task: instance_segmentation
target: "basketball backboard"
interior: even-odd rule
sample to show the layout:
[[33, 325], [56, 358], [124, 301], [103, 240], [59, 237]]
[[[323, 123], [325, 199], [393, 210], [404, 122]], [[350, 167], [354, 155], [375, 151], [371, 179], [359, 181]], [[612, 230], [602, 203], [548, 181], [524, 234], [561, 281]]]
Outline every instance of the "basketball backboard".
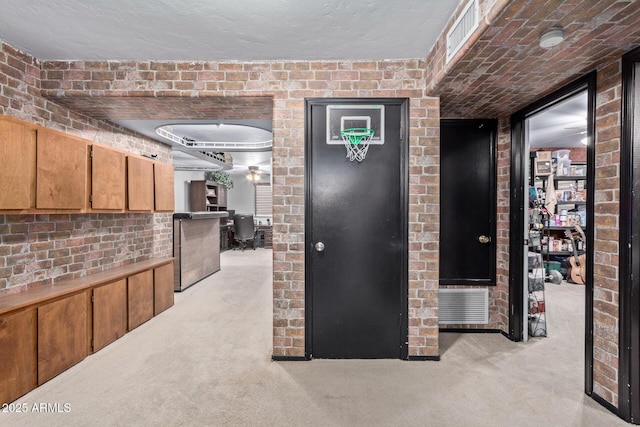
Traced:
[[368, 128], [373, 129], [374, 134], [369, 143], [372, 145], [380, 145], [384, 144], [384, 105], [370, 104], [371, 105], [347, 104], [334, 104], [332, 105], [327, 105], [327, 132], [327, 144], [336, 145], [344, 145], [344, 140], [340, 133], [342, 130], [352, 128]]

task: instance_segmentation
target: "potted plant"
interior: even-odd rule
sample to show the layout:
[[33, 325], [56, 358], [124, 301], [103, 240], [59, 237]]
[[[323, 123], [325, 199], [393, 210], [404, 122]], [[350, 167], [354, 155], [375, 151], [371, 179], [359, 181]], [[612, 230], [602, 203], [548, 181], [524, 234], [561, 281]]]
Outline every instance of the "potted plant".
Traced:
[[233, 188], [233, 182], [230, 176], [227, 172], [221, 171], [217, 171], [213, 172], [205, 172], [205, 179], [211, 181], [221, 184], [225, 186], [229, 189]]

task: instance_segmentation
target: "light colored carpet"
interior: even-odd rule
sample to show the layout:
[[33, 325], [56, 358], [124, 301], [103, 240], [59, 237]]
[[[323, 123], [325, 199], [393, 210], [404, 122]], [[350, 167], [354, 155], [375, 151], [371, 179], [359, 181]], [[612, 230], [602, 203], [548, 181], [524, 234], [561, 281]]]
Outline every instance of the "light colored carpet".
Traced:
[[[497, 334], [441, 334], [442, 362], [411, 362], [396, 360], [315, 360], [308, 362], [271, 362], [271, 250], [222, 253], [222, 270], [176, 296], [176, 305], [14, 403], [28, 406], [28, 413], [0, 413], [0, 426], [424, 426], [603, 426], [628, 425], [583, 394], [583, 300], [583, 288], [575, 285], [547, 285], [548, 338], [535, 338], [527, 343], [514, 343]], [[68, 404], [69, 412], [53, 413], [30, 412], [34, 404]]]

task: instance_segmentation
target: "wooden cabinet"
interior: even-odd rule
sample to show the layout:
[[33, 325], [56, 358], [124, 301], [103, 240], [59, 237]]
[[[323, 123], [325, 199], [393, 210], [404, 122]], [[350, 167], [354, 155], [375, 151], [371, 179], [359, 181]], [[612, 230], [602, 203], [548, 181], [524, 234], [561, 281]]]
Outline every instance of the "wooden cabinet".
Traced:
[[37, 136], [36, 151], [37, 155], [36, 164], [36, 209], [57, 209], [80, 210], [85, 209], [87, 204], [87, 145], [86, 141], [63, 133], [43, 128], [39, 128]]
[[174, 172], [173, 165], [161, 163], [154, 163], [154, 182], [155, 204], [155, 211], [173, 212], [174, 208]]
[[219, 184], [217, 185], [218, 195], [217, 203], [218, 207], [217, 211], [222, 211], [226, 210], [227, 204], [227, 189], [225, 185]]
[[81, 292], [38, 307], [37, 323], [38, 327], [38, 384], [40, 385], [79, 362], [87, 356], [88, 341], [87, 343], [88, 331], [87, 325], [88, 300], [86, 292]]
[[31, 127], [24, 124], [4, 119], [0, 121], [0, 180], [2, 187], [0, 194], [0, 209], [6, 210], [23, 209], [29, 209], [35, 206], [36, 131]]
[[128, 297], [128, 330], [132, 330], [153, 317], [154, 313], [154, 294], [153, 271], [149, 270], [128, 277], [127, 291]]
[[90, 343], [94, 344], [93, 351], [97, 351], [125, 334], [130, 329], [149, 319], [159, 312], [173, 305], [173, 260], [165, 258], [147, 260], [83, 277], [62, 281], [53, 286], [34, 287], [19, 293], [7, 295], [0, 299], [0, 403], [9, 403], [79, 362], [92, 351]]
[[126, 196], [125, 189], [126, 184], [125, 153], [106, 147], [95, 144], [91, 146], [91, 208], [94, 210], [110, 210], [123, 211], [125, 208], [125, 200]]
[[95, 352], [121, 337], [127, 332], [127, 283], [126, 279], [122, 279], [93, 289], [93, 351]]
[[154, 207], [154, 189], [153, 162], [147, 159], [130, 156], [127, 156], [127, 189], [128, 209], [132, 211], [152, 211]]
[[158, 314], [172, 306], [174, 303], [174, 273], [173, 264], [168, 264], [154, 269], [154, 315]]
[[153, 161], [149, 159], [88, 141], [72, 135], [8, 117], [0, 116], [0, 194], [0, 211], [20, 211], [17, 213], [110, 212], [134, 211], [139, 212], [174, 212], [174, 174], [172, 165]]
[[195, 180], [190, 182], [189, 192], [190, 210], [192, 212], [215, 211], [222, 211], [226, 210], [226, 186], [210, 181], [203, 181]]
[[36, 309], [32, 308], [15, 313], [0, 316], [0, 404], [10, 402], [27, 393], [37, 387], [37, 332], [36, 328], [37, 324]]

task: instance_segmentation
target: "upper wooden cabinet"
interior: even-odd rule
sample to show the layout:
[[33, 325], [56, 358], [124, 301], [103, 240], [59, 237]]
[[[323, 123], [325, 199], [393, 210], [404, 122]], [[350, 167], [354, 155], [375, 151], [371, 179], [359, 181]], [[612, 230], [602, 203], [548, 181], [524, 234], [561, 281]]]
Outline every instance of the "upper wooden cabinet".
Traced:
[[125, 210], [126, 186], [126, 179], [125, 156], [124, 152], [119, 151], [106, 147], [95, 144], [91, 146], [91, 206], [92, 210]]
[[128, 209], [132, 211], [152, 211], [154, 208], [154, 182], [153, 161], [131, 156], [127, 156], [127, 183]]
[[173, 165], [162, 163], [154, 163], [154, 180], [155, 202], [155, 211], [162, 211], [173, 212], [174, 208], [174, 172]]
[[35, 207], [35, 198], [36, 176], [35, 172], [36, 164], [36, 132], [34, 128], [25, 124], [3, 118], [0, 122], [0, 181], [2, 185], [0, 192], [0, 210], [29, 209]]
[[36, 184], [36, 209], [59, 209], [78, 210], [85, 209], [87, 204], [87, 142], [77, 137], [44, 128], [40, 128], [37, 135]]
[[96, 143], [59, 131], [5, 116], [0, 115], [0, 202], [0, 211], [11, 211], [15, 213], [69, 213], [134, 211], [139, 212], [174, 212], [174, 173], [172, 164], [155, 162], [150, 159]]

